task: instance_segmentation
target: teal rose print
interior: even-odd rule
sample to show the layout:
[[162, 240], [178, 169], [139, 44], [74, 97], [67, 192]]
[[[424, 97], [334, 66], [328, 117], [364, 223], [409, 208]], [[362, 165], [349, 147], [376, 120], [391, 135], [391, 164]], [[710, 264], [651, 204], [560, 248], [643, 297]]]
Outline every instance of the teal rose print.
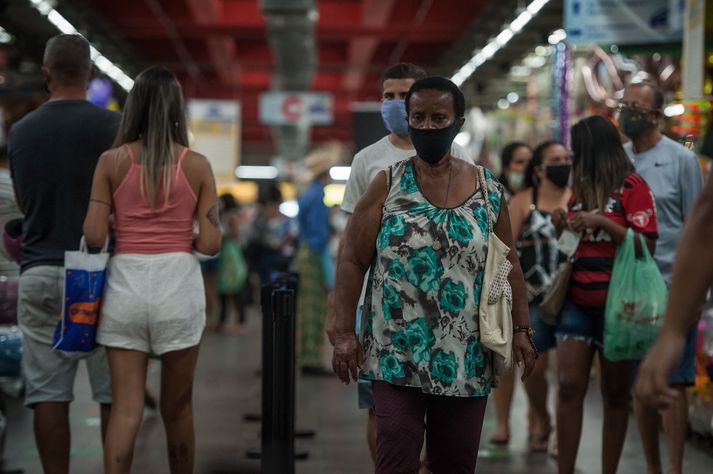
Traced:
[[457, 370], [458, 364], [455, 355], [452, 353], [447, 353], [440, 348], [432, 357], [431, 364], [431, 375], [434, 381], [439, 381], [445, 385], [451, 385], [457, 376]]
[[431, 208], [428, 203], [419, 203], [412, 205], [409, 210], [409, 214], [415, 215], [426, 214]]
[[466, 376], [469, 378], [473, 378], [477, 376], [477, 374], [482, 372], [485, 367], [485, 360], [480, 343], [477, 339], [472, 339], [468, 344], [466, 350], [464, 362]]
[[394, 280], [399, 281], [404, 277], [405, 273], [405, 266], [402, 261], [396, 260], [392, 260], [389, 265], [388, 272], [388, 277]]
[[386, 219], [383, 223], [380, 230], [377, 242], [378, 248], [382, 249], [388, 246], [391, 236], [404, 236], [406, 228], [404, 215], [395, 215], [397, 216], [392, 216]]
[[409, 347], [409, 338], [405, 331], [396, 331], [391, 333], [391, 341], [394, 348], [402, 352], [406, 352]]
[[440, 305], [442, 309], [449, 312], [454, 315], [459, 313], [465, 306], [467, 295], [465, 287], [462, 283], [456, 283], [449, 278], [441, 288], [440, 297]]
[[405, 373], [403, 367], [396, 355], [392, 354], [386, 354], [380, 357], [379, 361], [383, 379], [388, 382], [392, 382], [394, 379], [405, 378]]
[[430, 247], [423, 247], [413, 251], [407, 262], [406, 275], [409, 282], [424, 292], [435, 291], [439, 288], [440, 279], [444, 271], [440, 260], [434, 250]]
[[483, 237], [487, 239], [489, 236], [488, 221], [489, 217], [488, 217], [486, 208], [482, 205], [475, 208], [473, 212], [477, 222], [478, 227]]
[[415, 178], [412, 167], [407, 166], [401, 179], [400, 186], [402, 191], [407, 194], [414, 193], [418, 191], [418, 187]]
[[492, 192], [492, 190], [489, 190], [489, 196], [488, 194], [489, 203], [491, 211], [496, 218], [499, 214], [501, 202], [501, 194], [498, 192]]
[[417, 364], [421, 364], [429, 361], [432, 346], [435, 341], [435, 339], [431, 333], [427, 322], [425, 318], [417, 318], [419, 319], [407, 322], [406, 333], [408, 337], [408, 343], [411, 349], [414, 359]]
[[393, 285], [389, 282], [385, 282], [383, 286], [383, 300], [382, 307], [384, 315], [384, 319], [388, 320], [393, 319], [392, 309], [402, 309], [402, 302], [399, 293]]
[[476, 306], [479, 306], [480, 302], [481, 295], [483, 283], [483, 272], [479, 272], [476, 277], [474, 283], [474, 298]]
[[449, 222], [449, 237], [454, 240], [466, 243], [470, 242], [473, 238], [473, 233], [471, 228], [466, 219], [455, 213], [451, 215]]

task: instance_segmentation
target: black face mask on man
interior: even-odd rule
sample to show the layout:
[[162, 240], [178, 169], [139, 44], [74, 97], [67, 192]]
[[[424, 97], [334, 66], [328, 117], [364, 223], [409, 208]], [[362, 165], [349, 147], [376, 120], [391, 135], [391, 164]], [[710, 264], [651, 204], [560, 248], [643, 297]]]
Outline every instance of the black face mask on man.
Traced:
[[545, 170], [545, 174], [546, 178], [556, 186], [560, 188], [563, 188], [567, 186], [569, 182], [569, 178], [572, 166], [568, 164], [561, 165], [550, 165], [546, 166]]
[[623, 134], [632, 139], [637, 138], [653, 127], [654, 125], [647, 117], [647, 113], [626, 107], [621, 110], [619, 117], [619, 121]]
[[437, 129], [420, 129], [409, 126], [408, 129], [411, 141], [419, 157], [429, 164], [434, 164], [440, 161], [450, 149], [457, 134], [460, 132], [461, 126], [457, 119], [448, 127]]

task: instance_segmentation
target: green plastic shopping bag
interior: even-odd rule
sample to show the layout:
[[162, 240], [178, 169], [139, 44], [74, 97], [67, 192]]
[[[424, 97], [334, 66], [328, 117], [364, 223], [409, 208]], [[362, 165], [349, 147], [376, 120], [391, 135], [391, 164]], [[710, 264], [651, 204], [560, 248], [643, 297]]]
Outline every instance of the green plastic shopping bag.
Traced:
[[657, 336], [663, 320], [667, 298], [667, 288], [663, 278], [654, 260], [649, 251], [644, 238], [639, 233], [643, 257], [636, 258], [634, 242], [634, 232], [629, 228], [626, 237], [617, 250], [606, 304], [604, 334], [604, 356], [611, 361], [639, 360], [644, 358]]

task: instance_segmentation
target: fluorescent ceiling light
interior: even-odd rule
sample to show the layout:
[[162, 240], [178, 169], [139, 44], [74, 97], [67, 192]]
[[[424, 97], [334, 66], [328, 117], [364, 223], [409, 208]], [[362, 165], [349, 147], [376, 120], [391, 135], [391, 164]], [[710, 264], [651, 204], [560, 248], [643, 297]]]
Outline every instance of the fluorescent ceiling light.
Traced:
[[268, 180], [278, 178], [279, 172], [277, 168], [273, 166], [238, 166], [235, 172], [236, 177], [242, 179], [264, 179]]
[[282, 202], [279, 206], [279, 211], [285, 216], [289, 218], [295, 218], [298, 214], [299, 210], [299, 206], [296, 200], [289, 200]]
[[[460, 68], [450, 79], [457, 85], [460, 86], [484, 63], [494, 55], [500, 48], [504, 46], [531, 21], [534, 17], [550, 0], [533, 0], [508, 26], [504, 27], [494, 40], [490, 41], [480, 52], [475, 53], [473, 57]], [[479, 55], [482, 57], [477, 61], [473, 60]]]
[[483, 56], [486, 60], [491, 58], [500, 48], [496, 41], [492, 41], [486, 45], [481, 52]]
[[329, 174], [332, 179], [336, 181], [347, 181], [350, 175], [351, 167], [347, 166], [337, 166], [330, 168]]
[[527, 9], [533, 16], [539, 12], [549, 1], [550, 0], [534, 0], [528, 5]]
[[497, 46], [502, 47], [504, 46], [513, 38], [514, 34], [512, 30], [508, 28], [504, 30], [496, 37], [495, 42], [499, 45]]
[[683, 104], [675, 104], [669, 106], [664, 109], [664, 114], [668, 117], [672, 117], [681, 115], [685, 113], [685, 108]]
[[522, 30], [523, 27], [532, 19], [533, 15], [528, 10], [524, 10], [516, 19], [512, 21], [510, 25], [510, 29], [515, 33], [517, 33]]
[[548, 42], [553, 45], [555, 45], [565, 40], [567, 37], [566, 31], [563, 29], [558, 29], [551, 33], [548, 39]]
[[[120, 68], [100, 53], [94, 46], [90, 45], [90, 57], [100, 71], [108, 76], [127, 92], [132, 88], [134, 83], [133, 79], [129, 76]], [[47, 17], [48, 21], [54, 25], [58, 30], [65, 34], [79, 34], [77, 29], [63, 16], [57, 11], [49, 1], [45, 0], [29, 0], [33, 7], [38, 10], [41, 14]]]

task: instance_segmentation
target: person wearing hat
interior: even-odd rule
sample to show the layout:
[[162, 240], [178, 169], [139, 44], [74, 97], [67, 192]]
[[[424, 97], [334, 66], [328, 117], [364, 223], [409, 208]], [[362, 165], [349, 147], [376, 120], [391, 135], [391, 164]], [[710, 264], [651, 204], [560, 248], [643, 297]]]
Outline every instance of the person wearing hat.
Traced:
[[307, 158], [305, 164], [313, 178], [298, 200], [299, 208], [298, 219], [300, 238], [295, 264], [300, 276], [297, 297], [298, 351], [298, 362], [304, 375], [332, 375], [322, 365], [322, 348], [328, 294], [325, 271], [322, 260], [330, 238], [329, 211], [324, 202], [324, 187], [329, 181], [329, 170], [339, 162], [339, 149], [335, 146], [330, 145], [313, 151]]

